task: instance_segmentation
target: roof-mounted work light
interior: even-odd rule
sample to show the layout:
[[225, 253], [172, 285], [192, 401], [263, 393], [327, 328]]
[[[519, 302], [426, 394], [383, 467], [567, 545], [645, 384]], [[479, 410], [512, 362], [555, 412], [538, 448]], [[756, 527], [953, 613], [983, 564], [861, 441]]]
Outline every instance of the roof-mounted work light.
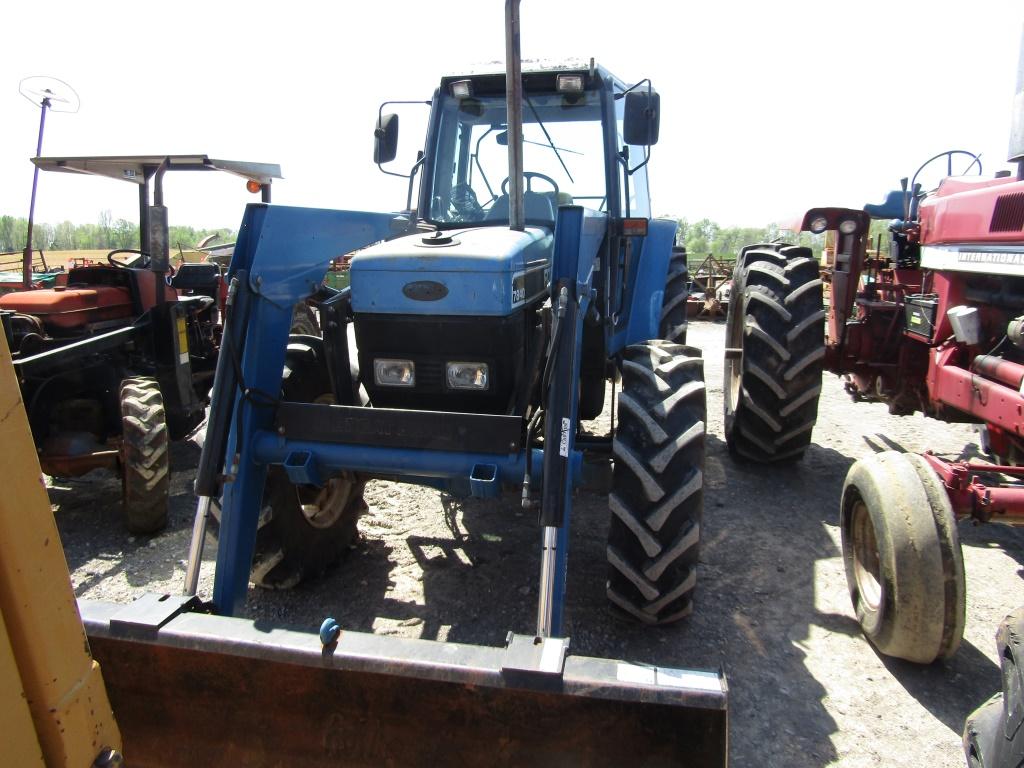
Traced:
[[463, 99], [471, 97], [473, 94], [472, 82], [469, 80], [459, 80], [451, 83], [451, 92], [454, 97], [458, 99]]
[[578, 93], [583, 91], [584, 87], [583, 75], [579, 74], [559, 74], [556, 79], [556, 88], [558, 92], [569, 93]]

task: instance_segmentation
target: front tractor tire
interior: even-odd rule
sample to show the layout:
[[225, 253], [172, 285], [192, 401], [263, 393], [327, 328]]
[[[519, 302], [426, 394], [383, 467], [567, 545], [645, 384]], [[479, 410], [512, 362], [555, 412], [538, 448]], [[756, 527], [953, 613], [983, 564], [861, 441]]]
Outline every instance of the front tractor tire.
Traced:
[[819, 267], [808, 248], [785, 245], [763, 245], [743, 250], [736, 265], [727, 316], [724, 396], [726, 440], [731, 454], [739, 459], [763, 463], [792, 461], [801, 458], [809, 445], [816, 421], [825, 351], [823, 298]]
[[607, 595], [614, 608], [646, 624], [669, 624], [691, 613], [696, 582], [703, 499], [703, 477], [706, 423], [706, 395], [700, 350], [660, 340], [628, 346], [623, 353], [622, 388], [618, 398], [618, 422], [613, 444], [614, 467], [612, 491], [608, 499], [611, 514], [607, 548], [608, 570]]
[[942, 481], [920, 455], [888, 451], [858, 461], [851, 467], [844, 484], [840, 516], [842, 546], [847, 582], [857, 619], [865, 635], [881, 654], [923, 664], [951, 656], [960, 645], [964, 628], [966, 593], [963, 561], [953, 512]]
[[148, 377], [125, 378], [120, 384], [119, 393], [122, 433], [120, 456], [123, 513], [126, 527], [132, 533], [146, 535], [154, 534], [166, 527], [168, 515], [170, 472], [169, 459], [169, 435], [164, 404], [157, 379]]
[[[328, 479], [322, 488], [292, 484], [283, 468], [273, 465], [268, 471], [260, 514], [250, 580], [258, 586], [270, 589], [288, 589], [305, 580], [319, 576], [343, 557], [358, 538], [357, 521], [367, 508], [363, 498], [364, 483], [348, 473]], [[311, 403], [333, 403], [334, 399], [322, 346], [302, 342], [289, 344], [283, 374], [281, 395], [284, 400]]]
[[997, 630], [996, 641], [1001, 670], [1002, 691], [972, 713], [966, 720], [963, 741], [969, 768], [1020, 768], [1024, 763], [1024, 607], [1020, 607], [1006, 617]]

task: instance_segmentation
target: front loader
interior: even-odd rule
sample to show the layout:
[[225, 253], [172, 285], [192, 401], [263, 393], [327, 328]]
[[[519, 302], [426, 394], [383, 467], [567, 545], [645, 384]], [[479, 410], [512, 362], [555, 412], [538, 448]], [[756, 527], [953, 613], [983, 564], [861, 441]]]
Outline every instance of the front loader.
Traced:
[[[647, 80], [631, 88], [596, 64], [521, 71], [518, 49], [518, 3], [506, 5], [507, 72], [444, 77], [433, 96], [426, 142], [408, 183], [420, 193], [404, 215], [251, 205], [246, 210], [229, 271], [228, 311], [196, 486], [199, 498], [183, 598], [151, 598], [126, 608], [90, 604], [84, 612], [93, 649], [111, 679], [137, 681], [110, 690], [128, 751], [161, 756], [165, 763], [356, 764], [724, 765], [727, 760], [726, 683], [721, 671], [679, 670], [572, 655], [563, 632], [568, 534], [574, 490], [609, 487], [608, 594], [613, 610], [644, 624], [672, 623], [692, 611], [702, 508], [705, 396], [700, 352], [675, 342], [685, 331], [685, 301], [677, 301], [679, 265], [671, 259], [674, 223], [649, 219], [646, 167], [658, 132], [658, 97]], [[358, 634], [325, 619], [319, 635], [275, 629], [231, 617], [245, 602], [249, 582], [280, 589], [311, 578], [340, 559], [355, 535], [364, 482], [372, 478], [399, 480], [481, 499], [512, 491], [536, 517], [541, 551], [536, 627], [509, 633], [505, 647], [489, 648]], [[219, 538], [212, 602], [204, 605], [195, 595], [207, 519], [214, 514]], [[317, 302], [324, 338], [288, 334], [291, 307], [311, 295]], [[613, 434], [594, 437], [580, 427], [602, 411], [608, 381], [620, 386]], [[395, 155], [398, 118], [379, 116], [374, 160], [387, 164]], [[330, 261], [351, 252], [351, 286], [338, 292], [321, 286]], [[193, 736], [185, 749], [175, 733]]]
[[128, 606], [75, 599], [21, 397], [5, 338], [0, 336], [0, 436], [10, 453], [0, 473], [6, 491], [0, 502], [0, 716], [5, 764], [21, 766], [205, 766], [452, 765], [672, 765], [715, 766], [724, 764], [724, 682], [719, 675], [591, 658], [544, 653], [555, 646], [518, 642], [506, 650], [346, 632], [325, 648], [317, 634], [275, 629], [240, 619], [209, 615], [195, 598], [148, 595]]

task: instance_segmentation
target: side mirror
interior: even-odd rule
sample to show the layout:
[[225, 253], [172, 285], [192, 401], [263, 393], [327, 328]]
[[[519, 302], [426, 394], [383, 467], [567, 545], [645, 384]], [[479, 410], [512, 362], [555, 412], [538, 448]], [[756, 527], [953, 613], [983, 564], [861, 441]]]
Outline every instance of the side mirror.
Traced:
[[643, 87], [627, 92], [625, 98], [623, 129], [623, 138], [626, 144], [637, 146], [650, 146], [657, 143], [659, 135], [660, 107], [660, 95], [655, 91]]
[[394, 160], [397, 153], [399, 119], [397, 114], [386, 114], [379, 118], [374, 134], [374, 163], [379, 165]]

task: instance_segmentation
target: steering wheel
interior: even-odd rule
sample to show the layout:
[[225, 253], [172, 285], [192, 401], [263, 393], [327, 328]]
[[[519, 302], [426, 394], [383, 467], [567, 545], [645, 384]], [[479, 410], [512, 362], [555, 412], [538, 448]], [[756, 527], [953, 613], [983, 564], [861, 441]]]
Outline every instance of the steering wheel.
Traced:
[[469, 184], [465, 183], [458, 183], [452, 186], [450, 197], [451, 203], [451, 207], [461, 220], [466, 221], [478, 218], [483, 215], [483, 210], [479, 203], [475, 192]]
[[[532, 180], [535, 178], [540, 179], [551, 185], [556, 195], [559, 193], [559, 188], [556, 182], [550, 177], [542, 173], [530, 171], [524, 171], [522, 175], [526, 180], [526, 191], [532, 193]], [[506, 177], [501, 185], [501, 191], [503, 195], [508, 195], [508, 188], [510, 177]]]
[[979, 156], [971, 152], [963, 150], [947, 150], [936, 155], [930, 158], [919, 167], [912, 177], [909, 189], [913, 190], [917, 179], [923, 170], [936, 161], [945, 157], [947, 161], [946, 176], [953, 176], [953, 157], [956, 155], [964, 155], [971, 159], [971, 162], [960, 176], [966, 176], [968, 171], [976, 165], [978, 170], [977, 175], [982, 175], [982, 164]]
[[[110, 251], [107, 255], [107, 260], [110, 265], [120, 268], [130, 269], [133, 268], [147, 268], [151, 262], [151, 258], [149, 253], [136, 249], [118, 249]], [[116, 260], [113, 257], [118, 254], [135, 254], [135, 257], [124, 261]]]

